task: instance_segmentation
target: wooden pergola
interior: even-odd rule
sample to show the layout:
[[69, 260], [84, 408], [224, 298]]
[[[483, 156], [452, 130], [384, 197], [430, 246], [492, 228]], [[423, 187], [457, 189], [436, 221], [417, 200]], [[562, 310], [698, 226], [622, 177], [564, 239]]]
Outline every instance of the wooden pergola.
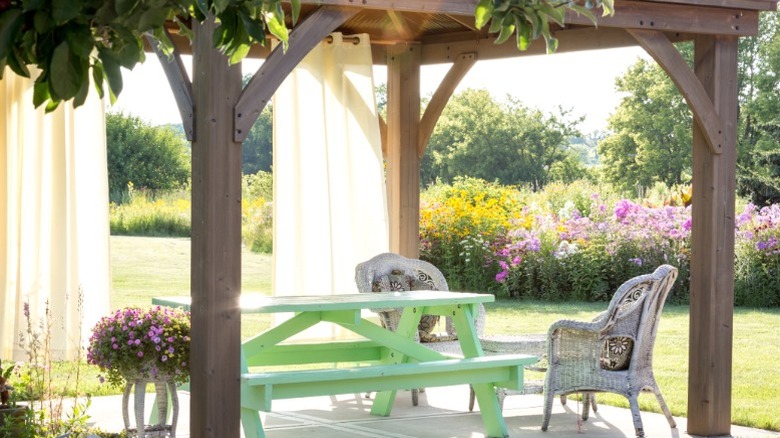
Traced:
[[[286, 76], [310, 50], [332, 32], [370, 35], [375, 64], [387, 64], [387, 119], [380, 122], [386, 161], [391, 249], [410, 258], [419, 256], [419, 166], [429, 137], [447, 101], [462, 78], [478, 60], [535, 55], [545, 53], [544, 41], [535, 41], [527, 52], [519, 52], [512, 42], [495, 46], [495, 37], [473, 27], [476, 0], [303, 0], [301, 19], [291, 32], [288, 51], [258, 52], [252, 55], [267, 58], [243, 91], [240, 65], [229, 66], [226, 58], [211, 46], [212, 24], [196, 25], [194, 43], [176, 37], [178, 49], [173, 62], [163, 62], [192, 145], [192, 289], [191, 436], [228, 438], [240, 436], [239, 358], [240, 354], [241, 145], [257, 117]], [[732, 342], [734, 264], [734, 221], [737, 109], [737, 38], [757, 34], [759, 12], [777, 9], [776, 0], [615, 0], [615, 16], [598, 19], [597, 27], [585, 17], [567, 13], [565, 27], [554, 30], [561, 52], [641, 45], [666, 70], [689, 104], [693, 114], [693, 188], [688, 407], [688, 434], [704, 436], [730, 435], [731, 418]], [[425, 64], [453, 63], [420, 118], [420, 68]], [[695, 42], [695, 61], [692, 70], [672, 44], [686, 39]], [[194, 77], [190, 84], [178, 54], [192, 51]]]

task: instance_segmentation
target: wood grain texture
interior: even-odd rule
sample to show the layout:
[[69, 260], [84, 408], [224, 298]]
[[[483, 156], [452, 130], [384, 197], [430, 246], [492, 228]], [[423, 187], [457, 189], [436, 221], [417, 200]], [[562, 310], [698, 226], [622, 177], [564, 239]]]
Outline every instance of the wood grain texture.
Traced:
[[737, 103], [737, 39], [733, 37], [719, 37], [701, 36], [695, 40], [695, 72], [710, 97], [723, 123], [723, 153], [714, 156], [710, 151], [702, 128], [695, 121], [693, 135], [693, 185], [691, 255], [689, 374], [687, 432], [692, 435], [717, 436], [730, 434], [732, 365], [734, 269], [736, 139]]
[[233, 124], [232, 113], [241, 91], [241, 63], [229, 67], [227, 58], [212, 46], [211, 37], [216, 26], [212, 20], [195, 27], [195, 49], [193, 86], [195, 102], [197, 134], [192, 146], [191, 295], [192, 299], [191, 390], [192, 395], [190, 429], [193, 438], [238, 438], [240, 431], [240, 388], [239, 381], [241, 337], [240, 333], [241, 253], [241, 142], [233, 142]]
[[388, 193], [388, 207], [390, 226], [390, 250], [410, 258], [419, 258], [419, 202], [420, 160], [417, 151], [420, 116], [420, 44], [400, 44], [388, 48], [387, 119], [387, 138], [386, 181]]

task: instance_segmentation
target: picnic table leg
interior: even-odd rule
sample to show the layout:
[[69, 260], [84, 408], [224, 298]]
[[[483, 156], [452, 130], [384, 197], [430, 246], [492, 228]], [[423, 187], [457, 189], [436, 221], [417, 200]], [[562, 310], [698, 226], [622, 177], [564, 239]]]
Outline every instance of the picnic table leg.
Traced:
[[[490, 383], [472, 384], [480, 410], [487, 436], [504, 438], [509, 436], [508, 431], [497, 396], [494, 385]], [[481, 345], [478, 339], [474, 322], [475, 308], [470, 305], [459, 306], [453, 318], [464, 357], [478, 357], [484, 355]]]
[[[240, 416], [245, 438], [265, 438], [265, 435], [258, 409], [254, 407], [244, 407], [248, 400], [253, 398], [248, 389], [244, 383], [241, 384], [241, 411]], [[248, 373], [248, 363], [242, 346], [240, 362], [241, 374]], [[251, 403], [256, 405], [258, 403]]]
[[[417, 331], [420, 319], [422, 314], [420, 308], [406, 308], [403, 313], [399, 321], [396, 334], [405, 337], [414, 343], [414, 336]], [[371, 411], [371, 415], [384, 416], [390, 415], [397, 391], [396, 390], [379, 392], [376, 396]], [[408, 357], [402, 354], [395, 353], [394, 355], [389, 356], [382, 361], [385, 363], [408, 363]]]

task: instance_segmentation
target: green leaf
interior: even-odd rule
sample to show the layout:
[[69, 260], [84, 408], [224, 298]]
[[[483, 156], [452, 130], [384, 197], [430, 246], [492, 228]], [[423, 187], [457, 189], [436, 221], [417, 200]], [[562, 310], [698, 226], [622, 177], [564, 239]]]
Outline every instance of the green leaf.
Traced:
[[66, 30], [65, 38], [68, 43], [70, 50], [78, 56], [82, 58], [88, 58], [94, 48], [92, 36], [91, 32], [88, 26], [86, 25], [75, 27], [72, 26]]
[[35, 108], [39, 107], [42, 104], [47, 101], [51, 98], [49, 90], [49, 85], [48, 81], [41, 80], [41, 77], [35, 81], [33, 88], [33, 104]]
[[163, 26], [166, 20], [168, 13], [168, 9], [164, 8], [153, 8], [146, 11], [141, 15], [137, 29], [142, 32]]
[[588, 9], [580, 5], [576, 4], [571, 4], [569, 8], [580, 15], [584, 16], [589, 19], [589, 20], [595, 24], [597, 23], [597, 20], [594, 14]]
[[475, 25], [479, 30], [487, 23], [491, 16], [493, 12], [493, 0], [480, 0], [475, 10]]
[[45, 3], [45, 0], [23, 0], [22, 2], [22, 6], [24, 11], [28, 11], [41, 9]]
[[502, 44], [507, 41], [514, 31], [515, 27], [514, 23], [509, 25], [504, 25], [502, 26], [499, 34], [496, 39], [495, 44]]
[[115, 0], [115, 4], [114, 11], [119, 15], [125, 15], [130, 13], [138, 4], [138, 0]]
[[219, 16], [220, 15], [230, 6], [230, 0], [213, 0], [214, 11], [215, 15]]
[[543, 17], [540, 17], [538, 13], [534, 10], [530, 8], [524, 8], [526, 20], [531, 26], [532, 30], [531, 37], [533, 39], [537, 39], [541, 34]]
[[103, 86], [104, 82], [104, 72], [101, 61], [96, 61], [92, 68], [92, 77], [93, 83], [98, 95], [102, 99], [104, 96], [104, 90]]
[[178, 18], [180, 17], [174, 17], [174, 21], [175, 21], [179, 29], [179, 34], [184, 36], [191, 40], [194, 38], [194, 32], [184, 23]]
[[244, 27], [247, 33], [256, 41], [260, 42], [264, 42], [266, 37], [265, 30], [263, 26], [261, 21], [252, 18], [247, 14], [240, 13], [240, 17]]
[[[554, 7], [546, 3], [541, 6], [540, 14], [545, 14], [557, 24], [560, 26], [564, 26], [565, 14], [565, 8], [561, 7]], [[546, 21], [542, 15], [542, 19], [546, 22]]]
[[530, 45], [531, 41], [531, 34], [532, 28], [528, 25], [524, 25], [519, 18], [516, 19], [517, 35], [517, 44], [518, 50], [522, 51], [526, 51]]
[[291, 0], [291, 17], [292, 23], [294, 26], [297, 22], [300, 15], [300, 13], [301, 5], [300, 0]]
[[116, 10], [115, 5], [113, 1], [105, 1], [95, 13], [95, 22], [104, 25], [113, 22], [116, 18], [118, 16]]
[[49, 78], [51, 85], [50, 92], [58, 99], [68, 100], [76, 95], [85, 80], [81, 66], [83, 59], [79, 57], [71, 51], [67, 42], [61, 42], [54, 50], [50, 64], [51, 74]]
[[89, 82], [90, 81], [86, 80], [81, 83], [81, 87], [75, 95], [72, 103], [74, 108], [78, 107], [84, 104], [88, 95], [89, 86]]
[[19, 48], [15, 47], [6, 59], [8, 67], [15, 73], [20, 76], [30, 78], [30, 73], [25, 62], [22, 59], [21, 52]]
[[55, 27], [55, 25], [47, 11], [40, 10], [35, 13], [33, 20], [33, 24], [36, 32], [40, 33], [40, 34], [48, 32]]
[[16, 44], [16, 39], [23, 23], [23, 14], [21, 10], [17, 9], [11, 9], [3, 12], [0, 16], [0, 60], [6, 59], [12, 51], [12, 49]]
[[282, 41], [284, 50], [287, 50], [288, 44], [288, 36], [289, 38], [288, 30], [284, 22], [284, 17], [279, 15], [275, 13], [266, 14], [266, 22], [271, 33]]
[[82, 8], [82, 0], [52, 0], [52, 17], [56, 23], [61, 24], [79, 16]]
[[601, 7], [602, 5], [603, 12], [602, 16], [614, 16], [615, 12], [614, 5], [614, 0], [602, 0], [601, 3]]
[[48, 101], [46, 105], [45, 110], [46, 113], [50, 113], [57, 109], [61, 101], [52, 99], [53, 100]]
[[[197, 9], [203, 16], [204, 17], [208, 15], [209, 14], [209, 10], [208, 1], [206, 0], [196, 0]], [[199, 20], [202, 21], [202, 18]]]
[[251, 46], [248, 44], [240, 44], [233, 50], [231, 55], [229, 59], [229, 64], [234, 64], [239, 62], [245, 58], [248, 54]]
[[116, 96], [121, 92], [123, 85], [120, 65], [116, 55], [108, 49], [102, 47], [98, 49], [98, 55], [102, 64], [109, 87], [112, 103], [116, 100]]
[[558, 47], [558, 39], [551, 36], [550, 36], [546, 38], [546, 44], [547, 54], [551, 54], [556, 52]]

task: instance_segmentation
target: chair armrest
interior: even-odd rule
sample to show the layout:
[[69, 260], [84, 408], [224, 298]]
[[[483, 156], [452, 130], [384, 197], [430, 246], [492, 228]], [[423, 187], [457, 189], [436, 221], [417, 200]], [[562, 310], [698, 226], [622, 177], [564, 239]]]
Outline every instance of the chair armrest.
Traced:
[[606, 321], [602, 320], [594, 322], [585, 322], [569, 320], [560, 320], [552, 324], [548, 332], [548, 362], [553, 363], [559, 363], [563, 360], [574, 363], [590, 363], [592, 367], [598, 367], [602, 346], [600, 340], [601, 330]]

